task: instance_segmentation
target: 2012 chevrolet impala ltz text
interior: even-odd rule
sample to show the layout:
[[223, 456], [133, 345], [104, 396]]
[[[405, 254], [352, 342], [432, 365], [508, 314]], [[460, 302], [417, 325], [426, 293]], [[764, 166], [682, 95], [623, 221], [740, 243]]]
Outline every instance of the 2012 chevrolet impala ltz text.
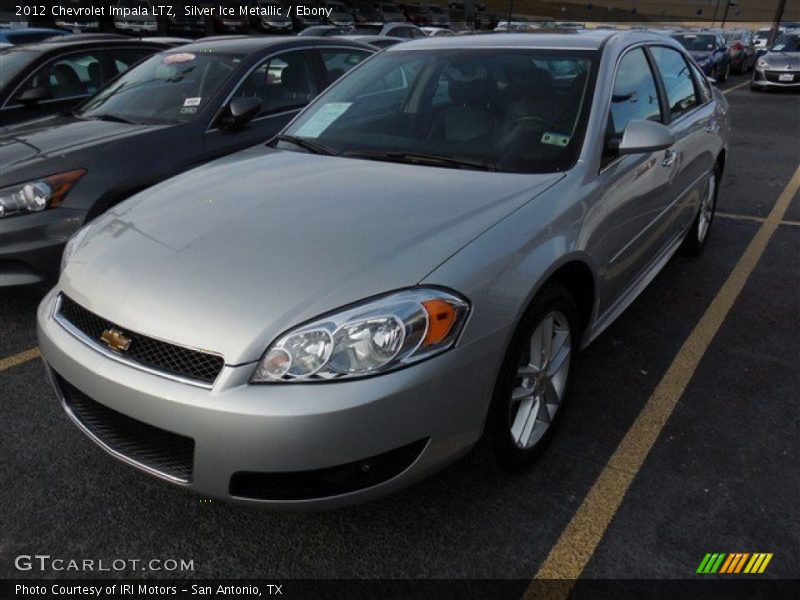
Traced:
[[318, 97], [271, 142], [212, 162], [159, 184], [115, 206], [75, 234], [66, 246], [59, 283], [40, 304], [38, 322], [41, 349], [60, 402], [77, 427], [112, 455], [147, 472], [207, 496], [277, 507], [328, 508], [372, 499], [417, 481], [462, 456], [484, 437], [502, 464], [512, 469], [529, 464], [545, 446], [561, 416], [578, 352], [615, 320], [679, 249], [697, 255], [708, 239], [727, 150], [728, 104], [675, 40], [648, 32], [600, 30], [586, 32], [430, 38], [394, 46], [365, 60]]

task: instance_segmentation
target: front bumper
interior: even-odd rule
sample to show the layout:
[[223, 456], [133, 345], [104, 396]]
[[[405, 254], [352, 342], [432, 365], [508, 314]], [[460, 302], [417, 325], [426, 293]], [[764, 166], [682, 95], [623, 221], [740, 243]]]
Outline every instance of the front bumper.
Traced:
[[[780, 70], [776, 70], [755, 68], [751, 84], [756, 87], [794, 88], [800, 87], [800, 71]], [[780, 79], [788, 79], [788, 75], [792, 77], [791, 81], [783, 81]]]
[[[39, 307], [38, 332], [42, 356], [54, 374], [102, 406], [146, 425], [194, 441], [190, 478], [180, 485], [200, 494], [225, 500], [264, 504], [279, 508], [331, 508], [366, 501], [405, 487], [439, 469], [462, 455], [480, 438], [507, 332], [502, 330], [412, 367], [372, 378], [342, 382], [277, 385], [252, 385], [248, 383], [256, 364], [226, 365], [211, 389], [205, 389], [146, 372], [108, 358], [67, 331], [51, 317], [57, 290], [51, 291]], [[281, 492], [248, 493], [248, 486], [237, 485], [243, 474], [256, 475], [251, 481], [272, 481], [281, 476], [299, 476], [354, 464], [359, 465], [388, 452], [414, 448], [414, 454], [388, 479], [340, 494], [286, 499]]]
[[83, 225], [86, 215], [85, 211], [60, 207], [36, 213], [0, 219], [0, 288], [41, 283], [56, 277], [64, 245], [69, 237]]

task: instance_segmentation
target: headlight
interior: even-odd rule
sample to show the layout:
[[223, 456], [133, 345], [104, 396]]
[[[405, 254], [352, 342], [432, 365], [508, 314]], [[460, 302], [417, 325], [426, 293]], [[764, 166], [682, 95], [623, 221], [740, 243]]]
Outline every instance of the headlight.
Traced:
[[469, 303], [454, 294], [436, 289], [419, 288], [394, 293], [365, 302], [319, 319], [290, 331], [271, 344], [262, 358], [251, 380], [255, 383], [284, 382], [306, 382], [361, 377], [385, 372], [418, 362], [445, 351], [454, 345], [465, 323], [469, 310]]
[[766, 69], [770, 67], [768, 61], [763, 58], [760, 58], [757, 62], [757, 67], [762, 69]]
[[91, 225], [86, 225], [73, 234], [66, 243], [62, 256], [60, 267], [60, 273], [63, 272], [68, 263], [74, 254], [81, 245], [86, 235], [91, 228]]
[[82, 169], [67, 172], [7, 187], [0, 189], [0, 218], [39, 212], [59, 205], [70, 190], [86, 172]]

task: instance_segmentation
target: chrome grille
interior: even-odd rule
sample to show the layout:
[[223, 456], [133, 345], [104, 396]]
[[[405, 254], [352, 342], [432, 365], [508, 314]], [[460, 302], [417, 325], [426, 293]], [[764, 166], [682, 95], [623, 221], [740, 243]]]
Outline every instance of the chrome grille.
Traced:
[[95, 401], [69, 383], [58, 374], [53, 373], [54, 380], [59, 389], [65, 407], [72, 417], [103, 447], [122, 458], [139, 466], [173, 480], [188, 483], [192, 480], [194, 441], [190, 438], [155, 427], [122, 414]]
[[63, 293], [60, 298], [59, 316], [100, 345], [103, 332], [109, 329], [116, 329], [131, 341], [127, 351], [118, 354], [125, 359], [159, 371], [204, 383], [213, 383], [224, 366], [224, 358], [218, 355], [180, 346], [142, 335], [119, 326], [95, 314], [79, 305]]

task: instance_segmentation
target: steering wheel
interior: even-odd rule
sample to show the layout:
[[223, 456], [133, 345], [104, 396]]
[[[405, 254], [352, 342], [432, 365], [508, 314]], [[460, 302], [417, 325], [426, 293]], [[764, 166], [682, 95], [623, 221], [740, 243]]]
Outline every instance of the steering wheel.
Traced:
[[513, 130], [527, 123], [533, 124], [537, 123], [543, 126], [542, 130], [551, 129], [556, 130], [560, 130], [560, 125], [553, 120], [545, 117], [535, 116], [524, 116], [516, 119], [510, 123], [509, 130]]

